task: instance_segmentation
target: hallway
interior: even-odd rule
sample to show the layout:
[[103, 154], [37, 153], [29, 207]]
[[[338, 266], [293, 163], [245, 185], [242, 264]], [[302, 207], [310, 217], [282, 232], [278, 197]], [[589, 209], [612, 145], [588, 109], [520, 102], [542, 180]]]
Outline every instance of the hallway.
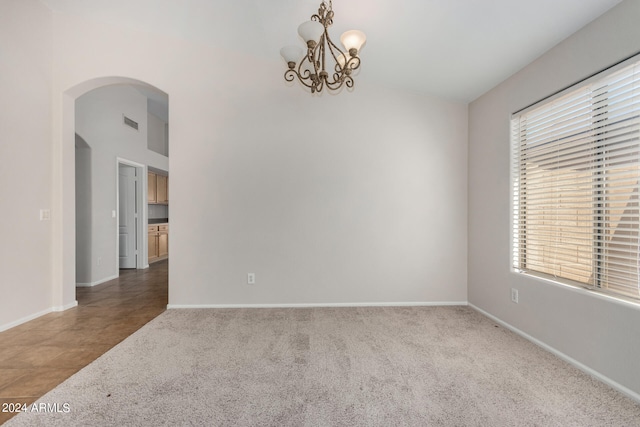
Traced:
[[168, 260], [152, 264], [148, 270], [121, 270], [119, 278], [91, 288], [77, 288], [78, 307], [62, 312], [50, 313], [0, 333], [0, 425], [16, 414], [2, 412], [6, 403], [30, 404], [103, 354], [164, 311], [168, 301]]

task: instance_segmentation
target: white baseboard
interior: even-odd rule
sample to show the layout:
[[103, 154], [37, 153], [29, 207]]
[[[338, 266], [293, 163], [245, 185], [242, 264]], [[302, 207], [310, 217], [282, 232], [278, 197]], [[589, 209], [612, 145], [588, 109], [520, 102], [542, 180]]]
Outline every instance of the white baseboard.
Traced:
[[611, 387], [637, 402], [640, 403], [640, 394], [622, 385], [567, 355], [526, 333], [494, 316], [470, 303], [467, 305], [497, 323], [537, 345], [546, 350], [579, 369]]
[[66, 305], [62, 306], [53, 307], [52, 310], [52, 311], [57, 312], [65, 311], [71, 308], [78, 306], [78, 301], [76, 300]]
[[53, 307], [47, 309], [30, 315], [4, 325], [0, 325], [0, 332], [10, 329], [21, 324], [25, 323], [52, 312], [57, 312], [64, 311], [77, 306], [78, 304], [77, 300], [66, 305]]
[[468, 301], [447, 301], [445, 302], [395, 302], [373, 303], [308, 303], [286, 304], [168, 304], [166, 309], [190, 309], [213, 308], [292, 308], [337, 307], [382, 307], [427, 306], [466, 306]]
[[0, 332], [7, 330], [14, 327], [32, 320], [52, 312], [54, 308], [48, 308], [48, 309], [26, 316], [17, 320], [0, 326]]
[[119, 274], [118, 274], [111, 276], [94, 282], [86, 283], [76, 283], [76, 287], [92, 287], [106, 282], [115, 279], [119, 277]]

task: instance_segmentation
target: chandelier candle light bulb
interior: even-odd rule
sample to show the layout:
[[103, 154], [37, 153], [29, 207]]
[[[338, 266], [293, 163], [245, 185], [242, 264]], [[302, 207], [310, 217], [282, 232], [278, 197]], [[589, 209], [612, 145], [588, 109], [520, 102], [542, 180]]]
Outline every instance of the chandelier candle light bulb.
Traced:
[[354, 84], [351, 71], [358, 69], [360, 65], [359, 53], [366, 40], [365, 34], [358, 30], [351, 30], [344, 33], [340, 38], [345, 50], [341, 50], [331, 39], [328, 33], [328, 27], [333, 24], [334, 13], [332, 9], [332, 2], [322, 1], [317, 14], [312, 15], [310, 21], [305, 22], [298, 27], [298, 33], [307, 45], [307, 52], [304, 56], [302, 49], [296, 46], [286, 46], [279, 51], [289, 67], [284, 76], [286, 81], [291, 82], [297, 79], [313, 93], [322, 91], [325, 86], [330, 90], [338, 90], [344, 86], [352, 88]]

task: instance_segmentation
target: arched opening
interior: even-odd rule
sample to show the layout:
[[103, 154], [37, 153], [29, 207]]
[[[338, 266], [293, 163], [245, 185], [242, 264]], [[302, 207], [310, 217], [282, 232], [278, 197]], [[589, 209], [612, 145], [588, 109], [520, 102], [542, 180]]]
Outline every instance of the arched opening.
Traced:
[[[168, 95], [160, 89], [140, 80], [123, 77], [102, 77], [89, 80], [72, 87], [62, 93], [62, 107], [54, 118], [54, 158], [53, 237], [55, 247], [53, 263], [53, 304], [58, 311], [77, 306], [76, 295], [77, 273], [82, 272], [85, 276], [80, 283], [95, 285], [119, 275], [119, 246], [118, 223], [120, 219], [118, 205], [118, 169], [123, 164], [137, 165], [140, 182], [137, 187], [142, 199], [146, 195], [147, 181], [146, 168], [168, 171], [168, 149], [163, 163], [157, 149], [153, 155], [161, 159], [160, 163], [146, 160], [140, 150], [119, 152], [111, 147], [107, 154], [95, 148], [96, 140], [86, 125], [85, 115], [79, 113], [78, 101], [86, 108], [87, 100], [96, 93], [114, 93], [111, 89], [128, 90], [132, 96], [145, 99], [144, 112], [145, 116], [136, 121], [136, 125], [145, 126], [144, 130], [127, 128], [139, 140], [147, 134], [147, 115], [151, 109], [157, 114], [159, 100], [166, 99], [166, 114], [164, 125], [160, 119], [155, 125], [161, 126], [164, 132], [168, 132]], [[81, 207], [76, 204], [77, 192], [77, 173], [83, 174], [90, 179], [98, 175], [104, 181], [105, 171], [114, 176], [102, 183], [111, 192], [107, 204], [95, 204], [102, 190], [95, 183], [82, 185], [79, 190], [90, 198]], [[139, 205], [142, 218], [137, 227], [137, 256], [145, 261], [136, 263], [135, 269], [148, 266], [147, 259], [146, 234], [142, 232], [148, 217], [146, 202]], [[101, 242], [92, 244], [92, 240], [98, 238], [95, 225], [92, 231], [88, 222], [96, 222], [96, 215], [107, 216], [114, 221], [104, 222], [112, 233]], [[75, 228], [79, 225], [89, 231], [89, 235], [78, 236]], [[117, 126], [126, 125], [125, 120], [134, 120], [123, 113]], [[93, 135], [105, 133], [104, 129], [97, 129]], [[78, 153], [83, 164], [78, 165], [76, 157]], [[83, 250], [82, 256], [76, 257], [78, 250]]]

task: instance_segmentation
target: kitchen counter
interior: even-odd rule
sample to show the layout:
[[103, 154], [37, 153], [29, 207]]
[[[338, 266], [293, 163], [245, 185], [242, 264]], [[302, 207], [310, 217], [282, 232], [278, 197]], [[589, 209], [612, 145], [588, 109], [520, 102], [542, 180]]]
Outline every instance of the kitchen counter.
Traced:
[[168, 224], [169, 222], [168, 218], [163, 218], [159, 219], [148, 219], [148, 224], [151, 225], [164, 224]]

